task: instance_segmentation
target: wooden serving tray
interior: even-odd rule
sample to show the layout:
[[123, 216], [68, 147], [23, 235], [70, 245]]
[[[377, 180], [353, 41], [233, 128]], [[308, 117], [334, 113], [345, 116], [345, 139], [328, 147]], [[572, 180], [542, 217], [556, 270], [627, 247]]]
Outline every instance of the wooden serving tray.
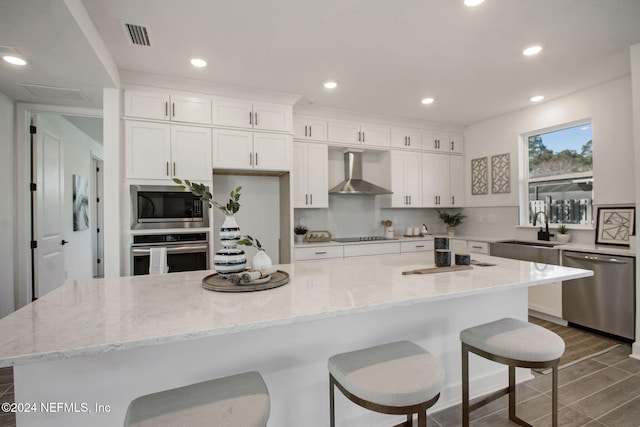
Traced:
[[223, 292], [246, 292], [266, 290], [278, 287], [288, 283], [289, 279], [288, 273], [280, 270], [275, 271], [277, 272], [271, 274], [271, 278], [268, 282], [257, 284], [234, 284], [230, 282], [225, 278], [220, 276], [216, 273], [205, 277], [202, 282], [202, 287], [208, 290]]
[[436, 267], [430, 268], [418, 269], [407, 271], [402, 272], [403, 275], [418, 274], [429, 274], [447, 272], [459, 271], [470, 270], [474, 268], [472, 266], [462, 265], [452, 265], [454, 266], [442, 267]]

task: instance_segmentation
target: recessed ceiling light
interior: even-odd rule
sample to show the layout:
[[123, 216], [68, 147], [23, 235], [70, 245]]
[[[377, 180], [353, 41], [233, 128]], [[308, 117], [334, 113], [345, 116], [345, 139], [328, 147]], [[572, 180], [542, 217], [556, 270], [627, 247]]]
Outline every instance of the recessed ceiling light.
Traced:
[[208, 64], [207, 63], [205, 60], [198, 58], [194, 58], [190, 60], [190, 61], [193, 66], [200, 68], [204, 67]]
[[434, 98], [429, 97], [421, 100], [421, 103], [427, 105], [432, 104], [434, 102]]
[[324, 87], [328, 89], [333, 89], [337, 87], [337, 83], [333, 81], [329, 81], [324, 83]]
[[527, 48], [522, 51], [522, 54], [526, 56], [532, 56], [537, 54], [541, 52], [543, 46], [535, 45]]
[[536, 96], [535, 96], [531, 98], [530, 97], [530, 101], [536, 103], [542, 101], [544, 98], [544, 96], [540, 95]]
[[466, 6], [471, 7], [477, 6], [484, 2], [484, 0], [465, 0], [464, 3]]
[[23, 59], [22, 58], [10, 55], [6, 55], [2, 58], [7, 62], [16, 65], [23, 66], [27, 64], [27, 62]]

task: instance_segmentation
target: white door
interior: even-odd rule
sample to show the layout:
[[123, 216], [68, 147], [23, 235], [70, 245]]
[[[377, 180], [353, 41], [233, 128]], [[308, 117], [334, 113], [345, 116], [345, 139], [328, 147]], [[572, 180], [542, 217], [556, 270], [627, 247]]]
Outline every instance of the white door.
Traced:
[[326, 144], [307, 144], [308, 174], [309, 207], [318, 208], [328, 208], [328, 148]]
[[464, 204], [464, 158], [461, 156], [454, 156], [450, 156], [450, 196], [451, 198], [450, 203], [452, 207], [462, 207]]
[[367, 145], [386, 147], [390, 147], [390, 129], [389, 127], [370, 125], [361, 125], [361, 143]]
[[413, 207], [422, 207], [422, 197], [421, 182], [422, 178], [421, 161], [421, 155], [418, 153], [404, 153], [404, 170], [405, 192], [408, 197], [408, 206]]
[[212, 103], [213, 113], [213, 124], [216, 125], [249, 128], [253, 128], [253, 115], [252, 102], [233, 98], [214, 97]]
[[213, 129], [212, 143], [213, 155], [213, 167], [224, 169], [251, 169], [253, 166], [253, 132], [249, 131], [245, 131], [218, 129]]
[[286, 135], [255, 132], [253, 136], [254, 159], [253, 163], [254, 169], [281, 171], [289, 171], [291, 166], [291, 135]]
[[281, 131], [291, 131], [292, 115], [292, 108], [287, 105], [268, 103], [253, 103], [253, 109], [254, 115], [253, 126], [255, 129]]
[[64, 164], [63, 142], [52, 130], [47, 128], [43, 120], [37, 129], [34, 159], [34, 166], [36, 178], [36, 189], [34, 218], [35, 228], [35, 234], [34, 239], [38, 242], [35, 250], [35, 270], [34, 297], [38, 298], [64, 284], [65, 278], [64, 238], [63, 230]]
[[194, 181], [210, 181], [212, 178], [212, 133], [210, 128], [205, 128], [190, 126], [178, 126], [172, 125], [171, 130], [171, 140], [172, 176], [184, 179], [188, 179]]
[[449, 165], [450, 156], [445, 154], [434, 154], [434, 173], [433, 177], [436, 200], [436, 205], [439, 207], [447, 207], [451, 206], [449, 181], [450, 179], [450, 163]]
[[125, 146], [126, 174], [127, 178], [152, 179], [170, 179], [171, 173], [170, 163], [171, 147], [171, 136], [170, 132], [171, 126], [167, 124], [134, 121], [125, 120]]
[[309, 202], [308, 189], [307, 143], [293, 143], [293, 159], [291, 171], [293, 203], [294, 208], [303, 208], [308, 207]]
[[171, 95], [171, 120], [175, 121], [193, 123], [211, 124], [212, 120], [212, 106], [211, 99], [207, 98], [202, 98]]
[[338, 142], [352, 144], [361, 144], [361, 135], [360, 126], [358, 123], [350, 122], [346, 122], [330, 121], [328, 124], [328, 140], [334, 142]]

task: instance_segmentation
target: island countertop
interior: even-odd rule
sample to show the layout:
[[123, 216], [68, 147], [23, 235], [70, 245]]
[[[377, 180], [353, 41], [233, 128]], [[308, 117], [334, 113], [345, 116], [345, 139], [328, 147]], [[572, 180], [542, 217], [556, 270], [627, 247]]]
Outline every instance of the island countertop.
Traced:
[[475, 259], [497, 265], [489, 267], [474, 266], [472, 270], [424, 275], [402, 275], [403, 271], [433, 267], [432, 252], [406, 254], [312, 261], [281, 265], [277, 268], [291, 275], [289, 283], [278, 288], [258, 292], [224, 293], [206, 290], [201, 287], [202, 279], [214, 271], [201, 271], [149, 276], [120, 277], [71, 282], [0, 320], [0, 366], [40, 362], [193, 339], [298, 322], [493, 292], [511, 288], [532, 286], [593, 275], [591, 271], [473, 254]]

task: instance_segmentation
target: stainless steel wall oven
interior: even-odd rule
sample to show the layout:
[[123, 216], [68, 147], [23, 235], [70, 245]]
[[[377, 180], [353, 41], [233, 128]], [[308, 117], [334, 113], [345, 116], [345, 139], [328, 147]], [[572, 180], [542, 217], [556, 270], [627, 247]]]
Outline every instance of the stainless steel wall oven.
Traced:
[[165, 234], [133, 235], [131, 247], [131, 275], [144, 275], [149, 273], [151, 248], [158, 247], [167, 247], [167, 264], [169, 268], [168, 273], [186, 271], [205, 270], [209, 269], [209, 232], [200, 232], [198, 233], [179, 233]]
[[208, 204], [203, 202], [188, 190], [181, 190], [175, 186], [152, 186], [130, 185], [131, 203], [131, 229], [155, 229], [178, 228], [197, 228], [209, 226], [209, 209]]

